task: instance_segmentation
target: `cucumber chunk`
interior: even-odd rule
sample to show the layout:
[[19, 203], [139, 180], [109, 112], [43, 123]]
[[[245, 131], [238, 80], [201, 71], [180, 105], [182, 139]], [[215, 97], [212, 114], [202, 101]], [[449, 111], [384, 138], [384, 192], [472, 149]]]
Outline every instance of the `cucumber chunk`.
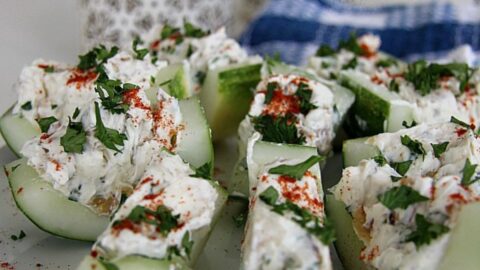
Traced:
[[154, 86], [148, 90], [147, 93], [150, 98], [155, 96], [157, 86], [163, 89], [172, 96], [180, 99], [184, 99], [189, 97], [194, 94], [191, 78], [190, 71], [190, 67], [188, 62], [185, 61], [181, 63], [171, 64], [159, 70], [155, 78]]
[[262, 64], [255, 61], [247, 63], [233, 65], [226, 67], [208, 71], [207, 75], [200, 94], [200, 98], [206, 112], [207, 119], [212, 129], [214, 140], [222, 139], [232, 135], [236, 132], [240, 122], [248, 112], [253, 96], [253, 90], [261, 79], [261, 70]]
[[122, 258], [121, 259], [106, 263], [104, 263], [95, 258], [91, 256], [87, 256], [81, 263], [77, 269], [78, 270], [109, 270], [113, 269], [118, 270], [135, 270], [139, 269], [146, 270], [167, 270], [172, 269], [185, 270], [190, 269], [185, 263], [178, 259], [177, 261], [160, 260], [139, 256], [130, 256]]
[[70, 200], [61, 193], [53, 188], [51, 184], [42, 179], [32, 167], [28, 166], [25, 159], [21, 159], [6, 165], [5, 168], [11, 190], [15, 201], [19, 209], [36, 225], [41, 229], [52, 234], [63, 237], [72, 239], [88, 241], [94, 241], [99, 234], [107, 227], [109, 220], [108, 216], [99, 216], [85, 206], [79, 203]]
[[13, 151], [16, 156], [21, 157], [20, 151], [22, 148], [25, 142], [31, 139], [40, 134], [40, 128], [19, 115], [12, 113], [13, 107], [9, 108], [0, 119], [0, 131], [8, 147]]
[[340, 84], [355, 93], [356, 98], [351, 110], [347, 123], [350, 132], [357, 136], [366, 136], [373, 135], [384, 132], [393, 132], [402, 128], [402, 122], [411, 123], [414, 119], [413, 106], [407, 102], [402, 100], [394, 93], [390, 91], [385, 87], [374, 83], [370, 81], [368, 75], [352, 70], [349, 70], [340, 72], [339, 79]]
[[342, 148], [343, 156], [343, 164], [344, 168], [351, 166], [354, 166], [358, 165], [360, 161], [364, 159], [368, 159], [380, 154], [379, 149], [375, 146], [364, 143], [369, 138], [358, 138], [356, 139], [346, 140], [343, 144], [343, 150]]
[[364, 245], [358, 237], [357, 237], [353, 228], [352, 219], [345, 207], [344, 203], [335, 199], [334, 196], [330, 194], [326, 196], [326, 214], [332, 222], [336, 230], [336, 239], [334, 243], [337, 253], [343, 265], [346, 270], [365, 270], [369, 268], [360, 260], [360, 253]]

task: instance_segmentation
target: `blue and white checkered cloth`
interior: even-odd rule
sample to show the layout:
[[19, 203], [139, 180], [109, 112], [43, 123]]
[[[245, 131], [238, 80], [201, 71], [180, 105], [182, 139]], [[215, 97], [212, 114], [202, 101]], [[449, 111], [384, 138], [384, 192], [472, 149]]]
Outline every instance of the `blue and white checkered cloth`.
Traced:
[[304, 63], [307, 57], [314, 54], [320, 44], [328, 44], [336, 48], [339, 41], [348, 37], [352, 31], [358, 34], [371, 33], [379, 35], [382, 40], [381, 50], [406, 60], [421, 58], [434, 59], [445, 57], [455, 48], [467, 44], [452, 54], [454, 59], [460, 61], [464, 60], [476, 65], [480, 64], [480, 4], [475, 4], [472, 0], [471, 4], [446, 2], [440, 3], [433, 1], [429, 3], [368, 7], [349, 4], [343, 1], [325, 0], [272, 0], [252, 23], [241, 37], [241, 43], [252, 53], [263, 55], [273, 55], [278, 52], [283, 60], [289, 63], [298, 64]]

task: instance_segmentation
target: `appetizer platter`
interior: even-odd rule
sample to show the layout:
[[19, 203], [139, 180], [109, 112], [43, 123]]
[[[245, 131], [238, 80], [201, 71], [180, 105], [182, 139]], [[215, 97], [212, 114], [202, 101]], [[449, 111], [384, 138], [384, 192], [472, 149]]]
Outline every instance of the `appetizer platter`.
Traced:
[[[3, 234], [0, 244], [5, 251], [0, 265], [7, 269], [55, 268], [64, 269], [260, 269], [450, 269], [460, 264], [463, 269], [478, 269], [480, 259], [476, 254], [480, 248], [480, 141], [477, 128], [480, 124], [480, 71], [462, 63], [435, 64], [422, 61], [406, 63], [380, 51], [380, 38], [370, 34], [341, 41], [336, 50], [322, 44], [305, 66], [291, 66], [273, 57], [252, 56], [222, 29], [210, 32], [186, 22], [180, 27], [163, 24], [133, 41], [129, 48], [97, 46], [80, 56], [76, 65], [39, 59], [23, 69], [15, 86], [19, 99], [0, 119], [0, 130], [6, 145], [2, 150], [6, 178], [2, 183], [2, 201], [6, 206], [0, 212]], [[43, 257], [43, 251], [58, 250], [54, 257]]]

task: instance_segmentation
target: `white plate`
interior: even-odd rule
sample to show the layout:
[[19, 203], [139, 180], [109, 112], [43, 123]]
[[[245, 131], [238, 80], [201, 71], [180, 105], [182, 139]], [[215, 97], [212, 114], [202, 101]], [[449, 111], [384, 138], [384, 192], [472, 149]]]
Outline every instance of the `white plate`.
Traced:
[[[5, 173], [0, 172], [0, 269], [75, 269], [78, 264], [89, 251], [91, 243], [77, 241], [59, 238], [48, 234], [40, 230], [25, 217], [18, 209], [13, 200]], [[224, 269], [236, 269], [240, 261], [240, 247], [243, 233], [243, 229], [236, 226], [233, 220], [234, 217], [246, 209], [246, 203], [239, 200], [230, 200], [222, 216], [213, 231], [203, 253], [200, 257], [195, 269], [207, 270]], [[216, 179], [225, 185], [236, 157], [236, 147], [234, 139], [215, 145]], [[326, 188], [330, 186], [338, 177], [341, 170], [341, 158], [337, 155], [329, 160], [327, 168], [322, 173]], [[0, 150], [0, 164], [5, 164], [16, 159], [15, 155], [4, 145]], [[26, 233], [26, 237], [21, 240], [13, 241], [10, 235], [18, 235], [22, 229]], [[334, 252], [332, 256], [335, 269], [343, 269]]]

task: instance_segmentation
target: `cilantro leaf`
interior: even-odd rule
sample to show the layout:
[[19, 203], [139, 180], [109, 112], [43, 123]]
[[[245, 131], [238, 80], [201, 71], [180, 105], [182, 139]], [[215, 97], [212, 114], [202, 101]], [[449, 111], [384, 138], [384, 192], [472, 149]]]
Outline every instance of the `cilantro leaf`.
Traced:
[[337, 52], [328, 45], [324, 44], [320, 46], [316, 52], [316, 56], [323, 57], [327, 56], [331, 56], [335, 54]]
[[426, 152], [421, 142], [417, 140], [411, 139], [408, 135], [405, 135], [401, 136], [401, 144], [409, 148], [411, 152], [416, 153], [414, 154], [425, 155], [426, 153]]
[[106, 128], [103, 123], [101, 118], [99, 106], [97, 102], [95, 102], [95, 114], [96, 120], [95, 137], [100, 141], [108, 148], [117, 152], [122, 152], [116, 146], [123, 146], [124, 144], [123, 140], [127, 140], [127, 136], [125, 134], [121, 133], [114, 129]]
[[189, 176], [193, 177], [205, 179], [209, 180], [213, 179], [211, 177], [211, 172], [212, 166], [211, 162], [206, 162], [206, 163], [199, 167], [195, 169], [195, 174]]
[[125, 104], [123, 95], [125, 92], [134, 88], [138, 88], [138, 85], [132, 88], [133, 84], [126, 83], [122, 85], [122, 83], [118, 80], [111, 80], [107, 78], [105, 79], [97, 79], [95, 91], [98, 93], [103, 107], [113, 113], [119, 114], [124, 113], [128, 110], [129, 106], [128, 104]]
[[405, 185], [400, 186], [392, 188], [387, 191], [379, 196], [378, 199], [382, 204], [391, 210], [398, 208], [405, 209], [410, 205], [415, 203], [424, 201], [428, 201], [428, 198], [422, 195], [417, 191]]
[[63, 147], [65, 152], [70, 153], [83, 153], [83, 146], [86, 141], [86, 133], [84, 130], [81, 122], [73, 122], [69, 118], [69, 123], [65, 134], [60, 139], [60, 143]]
[[31, 101], [27, 101], [29, 102], [25, 102], [22, 106], [21, 104], [21, 109], [24, 110], [28, 111], [32, 109], [32, 106]]
[[279, 86], [278, 87], [278, 83], [274, 82], [269, 82], [267, 85], [267, 91], [265, 95], [264, 105], [265, 104], [269, 104], [273, 98], [274, 92]]
[[263, 135], [263, 140], [266, 141], [279, 143], [298, 144], [303, 144], [305, 141], [305, 137], [302, 135], [298, 135], [298, 131], [295, 125], [295, 118], [289, 115], [282, 117], [275, 117], [268, 115], [264, 115], [252, 118], [254, 129], [259, 132]]
[[[126, 219], [137, 224], [144, 223], [150, 224], [155, 226], [157, 231], [161, 233], [164, 237], [174, 228], [178, 226], [179, 215], [173, 215], [171, 210], [163, 205], [159, 205], [155, 211], [140, 205], [134, 207], [129, 214]], [[112, 227], [114, 228], [123, 222], [123, 220], [118, 220], [113, 223]]]
[[143, 42], [138, 36], [133, 40], [132, 45], [132, 49], [135, 53], [136, 54], [135, 57], [136, 59], [143, 60], [146, 55], [147, 55], [149, 51], [147, 48], [139, 49], [138, 50], [138, 45], [144, 44], [143, 43]]
[[416, 214], [415, 218], [416, 226], [416, 230], [409, 234], [406, 239], [407, 242], [411, 241], [414, 242], [415, 246], [418, 248], [423, 245], [428, 244], [434, 239], [438, 238], [441, 235], [449, 231], [449, 228], [441, 224], [437, 224], [429, 222], [423, 215]]
[[454, 123], [466, 128], [467, 129], [471, 129], [471, 125], [468, 124], [458, 119], [453, 116], [451, 116], [450, 122], [453, 123]]
[[161, 34], [161, 38], [162, 40], [169, 39], [174, 39], [177, 45], [183, 42], [183, 37], [181, 33], [179, 28], [174, 27], [168, 24], [165, 24], [162, 29]]
[[26, 235], [24, 231], [22, 229], [17, 237], [17, 235], [11, 235], [10, 238], [14, 241], [20, 240], [24, 238]]
[[478, 177], [474, 177], [472, 180], [472, 178], [476, 171], [476, 166], [477, 168], [478, 164], [472, 164], [468, 158], [467, 157], [463, 170], [463, 174], [462, 178], [461, 183], [463, 186], [468, 186], [473, 183], [479, 180], [480, 178]]
[[276, 202], [279, 196], [279, 194], [277, 190], [271, 186], [270, 186], [262, 192], [259, 196], [259, 198], [267, 204], [270, 205], [274, 205]]
[[185, 20], [184, 23], [184, 28], [185, 36], [187, 37], [200, 38], [208, 34], [208, 32], [206, 31], [204, 31], [200, 28], [195, 26], [191, 23]]
[[431, 144], [432, 147], [434, 152], [434, 156], [437, 158], [441, 158], [439, 157], [445, 152], [447, 147], [449, 143], [448, 141], [445, 142], [437, 144]]
[[85, 71], [93, 68], [97, 68], [104, 63], [109, 59], [114, 56], [118, 53], [118, 47], [113, 47], [109, 50], [103, 45], [98, 45], [100, 46], [94, 48], [85, 54], [79, 56], [80, 61], [78, 65], [77, 66], [78, 69]]
[[37, 119], [37, 122], [39, 125], [42, 133], [44, 133], [48, 132], [50, 125], [58, 121], [54, 116], [49, 116], [51, 117], [48, 117]]
[[286, 175], [296, 179], [298, 180], [301, 179], [308, 170], [310, 168], [316, 164], [320, 161], [324, 159], [323, 157], [319, 156], [312, 156], [310, 157], [304, 161], [295, 165], [285, 165], [283, 164], [276, 167], [270, 169], [268, 172], [272, 174]]
[[300, 110], [302, 114], [307, 115], [310, 110], [318, 108], [318, 107], [310, 102], [313, 91], [309, 89], [308, 85], [304, 83], [300, 83], [297, 90], [295, 94], [299, 99], [300, 103]]

